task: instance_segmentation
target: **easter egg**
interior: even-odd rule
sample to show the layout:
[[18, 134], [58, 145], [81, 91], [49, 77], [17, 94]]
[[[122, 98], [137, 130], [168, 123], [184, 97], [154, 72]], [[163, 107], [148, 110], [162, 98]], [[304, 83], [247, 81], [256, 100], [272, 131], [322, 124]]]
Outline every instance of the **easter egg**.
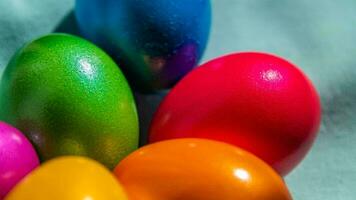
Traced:
[[30, 172], [39, 165], [39, 160], [34, 149], [31, 144], [27, 139], [20, 131], [13, 127], [5, 123], [0, 121], [0, 199], [3, 199], [6, 194], [11, 190], [11, 188]]
[[116, 200], [127, 200], [127, 197], [120, 183], [115, 178], [110, 171], [100, 164], [88, 158], [71, 156], [54, 159], [45, 163], [31, 173], [18, 184], [8, 195], [4, 200], [23, 200], [27, 199], [36, 200]]
[[288, 174], [305, 156], [315, 140], [320, 123], [321, 111], [319, 97], [312, 83], [296, 66], [281, 58], [263, 53], [246, 52], [228, 55], [213, 60], [199, 67], [189, 74], [174, 87], [158, 108], [151, 125], [149, 139], [151, 143], [167, 139], [188, 137], [207, 138], [226, 142], [250, 151], [269, 164], [282, 175]]
[[203, 199], [206, 200], [235, 200], [239, 199], [250, 200], [290, 200], [292, 199], [284, 182], [280, 176], [269, 166], [253, 155], [241, 149], [225, 143], [210, 140], [200, 139], [175, 139], [152, 144], [141, 148], [131, 154], [119, 163], [114, 172], [118, 179], [122, 184], [130, 199], [137, 200], [174, 200], [178, 199], [191, 200]]
[[99, 48], [87, 41], [77, 37], [63, 34], [51, 34], [35, 40], [26, 45], [14, 56], [4, 72], [0, 89], [0, 119], [18, 127], [32, 142], [38, 151], [41, 160], [44, 161], [62, 155], [81, 155], [91, 157], [112, 168], [125, 156], [137, 148], [138, 142], [138, 118], [132, 93], [125, 78], [113, 60]]
[[211, 18], [211, 9], [210, 0], [181, 0], [177, 1], [157, 0], [152, 1], [142, 0], [76, 0], [75, 12], [79, 27], [83, 35], [109, 52], [122, 67], [130, 82], [134, 87], [142, 92], [151, 92], [159, 89], [168, 88], [175, 84], [178, 80], [195, 67], [202, 55], [206, 46], [210, 30]]

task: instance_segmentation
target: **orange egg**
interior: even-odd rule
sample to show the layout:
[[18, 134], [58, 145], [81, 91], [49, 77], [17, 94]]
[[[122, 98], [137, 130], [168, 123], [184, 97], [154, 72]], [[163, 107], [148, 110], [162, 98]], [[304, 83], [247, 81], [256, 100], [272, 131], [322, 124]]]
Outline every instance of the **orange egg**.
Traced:
[[122, 184], [129, 196], [129, 200], [291, 200], [292, 198], [283, 180], [273, 169], [258, 158], [251, 154], [241, 149], [225, 143], [203, 139], [176, 139], [156, 143], [146, 146], [134, 152], [118, 164], [114, 171], [115, 174]]

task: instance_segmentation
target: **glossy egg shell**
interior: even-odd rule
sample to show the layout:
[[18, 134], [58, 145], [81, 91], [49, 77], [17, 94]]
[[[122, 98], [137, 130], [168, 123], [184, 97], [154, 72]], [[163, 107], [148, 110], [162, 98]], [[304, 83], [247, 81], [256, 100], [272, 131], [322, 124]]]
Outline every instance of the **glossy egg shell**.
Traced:
[[125, 156], [137, 148], [138, 142], [138, 119], [134, 99], [126, 79], [112, 59], [100, 49], [91, 43], [78, 37], [64, 34], [51, 34], [35, 40], [24, 46], [13, 58], [5, 70], [0, 86], [0, 119], [16, 126], [32, 141], [36, 148], [42, 161], [62, 155], [81, 155], [93, 158], [112, 168]]
[[100, 164], [90, 159], [82, 157], [70, 157], [61, 157], [47, 162], [31, 173], [18, 184], [8, 195], [4, 200], [23, 200], [27, 199], [34, 200], [127, 200], [127, 196], [120, 183], [115, 178], [110, 171]]
[[247, 52], [228, 55], [213, 60], [199, 67], [188, 75], [173, 88], [160, 106], [152, 122], [150, 130], [150, 142], [154, 142], [167, 139], [187, 137], [209, 138], [234, 144], [253, 153], [274, 167], [281, 175], [285, 175], [293, 169], [303, 158], [311, 147], [316, 137], [320, 122], [321, 115], [319, 98], [312, 84], [308, 79], [296, 66], [281, 58], [263, 53], [251, 53]]
[[225, 200], [290, 200], [292, 199], [285, 184], [280, 176], [269, 166], [253, 155], [243, 150], [228, 144], [211, 140], [199, 139], [177, 139], [157, 143], [146, 146], [136, 151], [119, 163], [114, 172], [119, 180], [122, 184], [131, 200], [174, 200], [178, 199], [191, 200], [216, 200], [220, 199]]
[[39, 160], [34, 148], [24, 135], [20, 131], [6, 123], [0, 121], [0, 199], [3, 199], [6, 194], [25, 176], [39, 165]]
[[177, 1], [157, 0], [152, 1], [142, 0], [77, 0], [75, 10], [76, 17], [80, 28], [85, 37], [102, 47], [114, 57], [122, 67], [131, 84], [141, 91], [146, 92], [150, 92], [154, 90], [170, 87], [193, 68], [197, 64], [203, 53], [209, 36], [211, 20], [211, 9], [210, 0], [181, 0]]

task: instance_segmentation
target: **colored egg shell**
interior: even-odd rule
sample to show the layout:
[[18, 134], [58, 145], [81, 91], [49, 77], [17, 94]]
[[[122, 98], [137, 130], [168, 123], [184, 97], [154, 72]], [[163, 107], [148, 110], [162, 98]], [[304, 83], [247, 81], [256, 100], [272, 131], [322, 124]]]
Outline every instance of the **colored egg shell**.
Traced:
[[127, 197], [120, 183], [115, 178], [110, 171], [100, 164], [88, 158], [71, 156], [67, 157], [62, 157], [49, 161], [31, 173], [12, 190], [4, 200], [23, 200], [27, 199], [40, 200], [96, 200], [127, 200]]
[[0, 103], [0, 119], [16, 126], [32, 141], [38, 151], [41, 160], [47, 160], [62, 155], [84, 155], [95, 159], [112, 168], [125, 156], [137, 148], [138, 142], [138, 121], [135, 103], [127, 81], [113, 60], [99, 48], [87, 41], [74, 36], [63, 34], [51, 34], [32, 41], [19, 51], [13, 58], [5, 70], [1, 84], [0, 92], [1, 96]]
[[215, 59], [199, 67], [188, 75], [174, 87], [161, 104], [152, 122], [150, 129], [150, 142], [154, 142], [167, 139], [187, 137], [209, 138], [230, 143], [243, 148], [253, 153], [271, 165], [282, 175], [289, 173], [303, 158], [311, 147], [316, 136], [320, 122], [320, 105], [319, 98], [312, 84], [307, 78], [296, 66], [281, 58], [263, 53], [238, 53]]
[[0, 199], [3, 199], [5, 195], [9, 192], [11, 188], [25, 176], [35, 168], [39, 165], [39, 160], [34, 149], [31, 144], [23, 134], [15, 128], [3, 122], [0, 122]]
[[177, 199], [192, 200], [202, 199], [207, 200], [215, 200], [219, 199], [230, 200], [242, 199], [255, 200], [290, 200], [292, 199], [285, 184], [280, 176], [269, 166], [253, 155], [243, 150], [228, 144], [211, 140], [197, 139], [177, 139], [157, 143], [146, 146], [134, 152], [119, 163], [114, 172], [122, 184], [131, 200], [173, 200]]
[[105, 49], [120, 63], [131, 84], [142, 91], [147, 92], [157, 89], [166, 88], [170, 87], [193, 68], [197, 64], [203, 53], [209, 36], [211, 19], [211, 9], [210, 0], [185, 0], [175, 1], [157, 0], [153, 1], [139, 0], [132, 1], [122, 0], [77, 0], [75, 11], [79, 26], [84, 36]]

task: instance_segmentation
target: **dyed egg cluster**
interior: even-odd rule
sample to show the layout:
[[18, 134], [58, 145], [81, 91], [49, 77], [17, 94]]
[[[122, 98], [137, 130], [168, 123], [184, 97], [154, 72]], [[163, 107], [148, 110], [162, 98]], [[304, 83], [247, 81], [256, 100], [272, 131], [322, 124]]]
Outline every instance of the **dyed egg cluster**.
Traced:
[[[50, 34], [29, 42], [14, 55], [3, 74], [0, 83], [0, 121], [0, 148], [0, 200], [21, 200], [25, 199], [48, 200], [174, 200], [178, 199], [191, 200], [234, 200], [238, 199], [255, 200], [292, 200], [291, 194], [282, 178], [299, 164], [311, 147], [316, 137], [320, 122], [320, 103], [316, 90], [310, 81], [296, 66], [281, 58], [269, 54], [250, 52], [232, 54], [215, 59], [193, 70], [204, 51], [209, 33], [211, 17], [210, 0], [187, 1], [145, 0], [77, 0], [75, 12], [84, 37], [100, 46], [103, 50], [85, 39], [67, 34]], [[139, 133], [138, 115], [131, 86], [140, 92], [152, 92], [174, 86], [154, 115], [149, 132], [149, 144], [138, 149]]]

